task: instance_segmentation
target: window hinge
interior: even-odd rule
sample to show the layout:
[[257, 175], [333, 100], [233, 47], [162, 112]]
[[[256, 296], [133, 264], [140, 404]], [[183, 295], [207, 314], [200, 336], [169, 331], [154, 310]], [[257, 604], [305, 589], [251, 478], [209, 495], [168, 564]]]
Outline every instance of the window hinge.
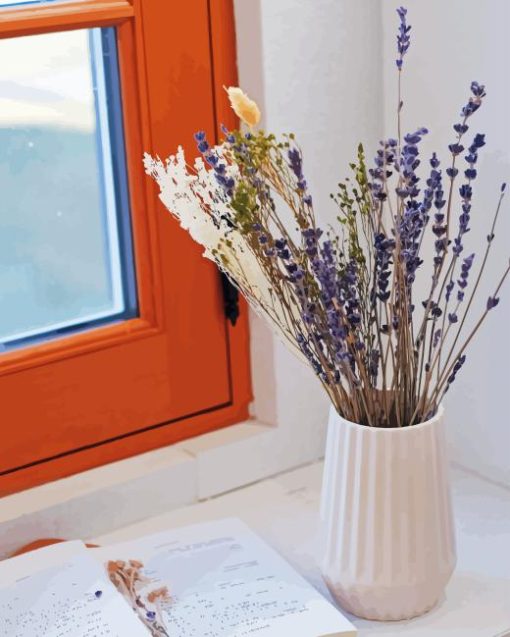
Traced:
[[226, 274], [222, 272], [220, 272], [221, 281], [222, 285], [224, 308], [225, 317], [230, 321], [234, 327], [240, 314], [239, 305], [239, 293], [237, 289], [230, 281]]

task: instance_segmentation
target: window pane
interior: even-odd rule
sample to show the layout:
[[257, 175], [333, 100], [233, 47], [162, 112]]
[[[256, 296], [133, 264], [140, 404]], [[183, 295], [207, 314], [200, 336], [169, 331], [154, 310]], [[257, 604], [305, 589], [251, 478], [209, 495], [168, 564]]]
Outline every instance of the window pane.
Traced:
[[136, 307], [125, 171], [114, 29], [91, 29], [0, 40], [0, 117], [0, 344], [17, 345], [31, 338], [47, 338], [52, 335], [134, 315]]

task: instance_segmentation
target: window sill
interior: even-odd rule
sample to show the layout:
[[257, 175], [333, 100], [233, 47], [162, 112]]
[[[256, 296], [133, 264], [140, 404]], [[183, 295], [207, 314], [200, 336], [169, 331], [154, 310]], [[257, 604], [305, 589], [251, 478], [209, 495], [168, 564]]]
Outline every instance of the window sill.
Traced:
[[314, 448], [304, 445], [291, 453], [282, 454], [283, 444], [281, 429], [252, 420], [196, 437], [177, 444], [116, 462], [2, 498], [0, 502], [0, 560], [22, 546], [42, 537], [56, 537], [68, 539], [83, 538], [106, 533], [186, 504], [197, 502], [257, 481], [287, 469], [315, 460], [319, 457], [321, 445]]

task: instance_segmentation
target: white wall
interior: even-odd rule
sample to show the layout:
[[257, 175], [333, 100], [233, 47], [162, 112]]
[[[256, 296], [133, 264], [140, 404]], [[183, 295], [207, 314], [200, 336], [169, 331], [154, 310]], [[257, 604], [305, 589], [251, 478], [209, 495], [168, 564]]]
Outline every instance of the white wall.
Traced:
[[[335, 210], [328, 195], [348, 172], [348, 163], [354, 158], [358, 142], [379, 140], [383, 127], [382, 113], [373, 107], [379, 102], [382, 92], [380, 11], [371, 0], [235, 0], [240, 84], [259, 104], [263, 112], [263, 126], [274, 133], [295, 132], [304, 153], [306, 178], [313, 194], [316, 212], [323, 221], [334, 221]], [[328, 407], [327, 397], [312, 372], [294, 358], [271, 334], [259, 318], [251, 315], [252, 355], [255, 401], [253, 413], [259, 421], [275, 423], [280, 427], [294, 418], [295, 436], [288, 439], [288, 446], [309, 444], [301, 430], [307, 428], [322, 450]]]
[[[407, 0], [403, 3], [408, 9], [408, 22], [413, 25], [411, 48], [405, 60], [404, 91], [404, 121], [407, 128], [425, 125], [431, 130], [426, 148], [438, 150], [446, 161], [448, 154], [447, 146], [452, 140], [452, 124], [457, 122], [460, 109], [468, 97], [470, 81], [475, 80], [486, 85], [487, 97], [483, 106], [470, 121], [470, 133], [486, 133], [487, 145], [480, 150], [479, 175], [475, 184], [471, 230], [465, 241], [466, 255], [474, 251], [480, 261], [486, 246], [486, 237], [501, 183], [510, 181], [510, 2], [503, 0]], [[509, 408], [510, 386], [510, 281], [501, 297], [500, 306], [493, 311], [478, 338], [469, 349], [466, 364], [452, 389], [447, 402], [447, 415], [453, 459], [491, 478], [510, 485], [510, 425]], [[397, 24], [396, 7], [402, 4], [401, 0], [386, 0], [380, 3], [382, 10], [386, 134], [394, 132], [395, 110], [395, 36]], [[480, 300], [481, 308], [510, 256], [510, 196], [503, 207], [492, 255], [492, 266], [488, 268]]]
[[[334, 213], [327, 195], [344, 174], [360, 140], [371, 150], [382, 136], [394, 132], [395, 112], [395, 40], [397, 21], [395, 10], [400, 0], [236, 0], [236, 10], [240, 83], [258, 101], [264, 113], [264, 125], [275, 132], [295, 131], [305, 153], [305, 168], [320, 218], [331, 219]], [[510, 58], [510, 3], [506, 0], [406, 0], [412, 31], [412, 46], [405, 63], [404, 92], [405, 100], [404, 125], [410, 129], [425, 124], [432, 132], [424, 148], [444, 151], [451, 139], [451, 127], [467, 97], [472, 78], [487, 84], [488, 96], [482, 110], [473, 119], [472, 132], [486, 132], [488, 145], [480, 152], [480, 176], [477, 184], [469, 249], [480, 254], [485, 246], [486, 231], [501, 181], [510, 181], [510, 82], [505, 70]], [[506, 328], [510, 314], [510, 283], [503, 300], [468, 353], [468, 361], [448, 399], [448, 417], [453, 459], [493, 479], [510, 484], [510, 428], [507, 403], [509, 390], [510, 338]], [[255, 414], [266, 423], [278, 417], [277, 401], [281, 410], [294, 396], [307, 397], [309, 426], [315, 427], [322, 437], [326, 400], [311, 375], [305, 371], [296, 374], [299, 365], [279, 344], [275, 344], [257, 318], [253, 330], [255, 394]], [[505, 264], [509, 252], [510, 198], [503, 213], [494, 252], [493, 266], [486, 271], [489, 284]], [[479, 297], [483, 305], [491, 287]], [[276, 386], [272, 404], [266, 398]], [[284, 381], [288, 398], [282, 395]]]

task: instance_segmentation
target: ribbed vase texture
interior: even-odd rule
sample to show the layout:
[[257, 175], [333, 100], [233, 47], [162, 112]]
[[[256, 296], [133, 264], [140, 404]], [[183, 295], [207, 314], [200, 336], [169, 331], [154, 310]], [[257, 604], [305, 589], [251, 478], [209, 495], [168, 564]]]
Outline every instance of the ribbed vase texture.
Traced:
[[396, 620], [410, 618], [427, 612], [438, 602], [451, 576], [456, 562], [455, 542], [442, 407], [436, 416], [424, 423], [410, 427], [396, 428], [379, 428], [362, 426], [345, 420], [332, 408], [329, 421], [321, 507], [324, 544], [323, 575], [331, 591], [343, 608], [360, 617], [381, 620]]

